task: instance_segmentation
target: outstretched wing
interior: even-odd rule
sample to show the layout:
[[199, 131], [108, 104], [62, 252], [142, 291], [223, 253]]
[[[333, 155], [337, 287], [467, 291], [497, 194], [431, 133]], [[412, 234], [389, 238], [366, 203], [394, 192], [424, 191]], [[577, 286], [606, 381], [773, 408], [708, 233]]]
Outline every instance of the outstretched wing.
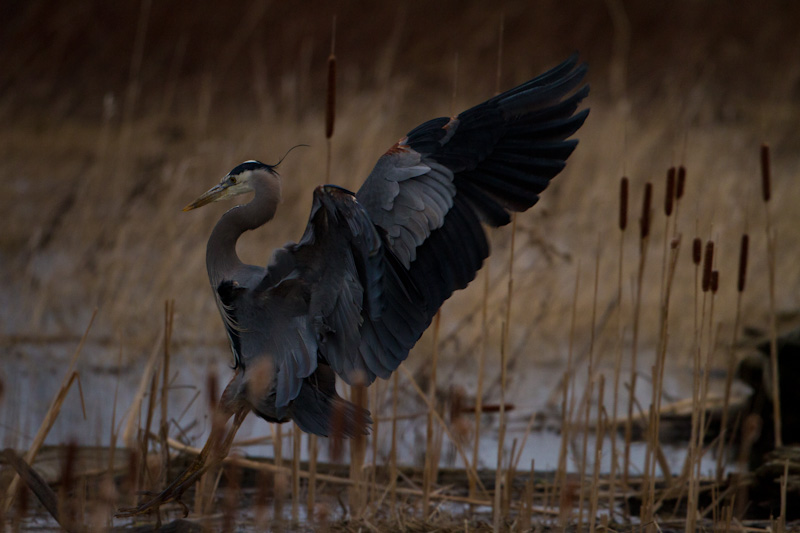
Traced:
[[[509, 211], [523, 211], [534, 205], [550, 180], [562, 170], [578, 140], [567, 140], [584, 122], [589, 110], [576, 112], [578, 104], [589, 92], [588, 84], [578, 89], [586, 72], [586, 65], [577, 65], [577, 55], [532, 80], [497, 96], [454, 117], [433, 119], [414, 129], [381, 157], [356, 196], [374, 224], [385, 232], [387, 268], [391, 273], [394, 294], [403, 288], [410, 297], [410, 305], [384, 302], [383, 315], [386, 328], [363, 336], [360, 353], [373, 374], [384, 376], [396, 368], [427, 327], [440, 306], [455, 290], [463, 288], [474, 278], [490, 251], [481, 222], [494, 226], [506, 225], [510, 220]], [[381, 357], [381, 350], [374, 345], [388, 349], [378, 365], [369, 358]]]
[[277, 369], [276, 406], [282, 407], [297, 396], [302, 379], [315, 371], [320, 356], [346, 381], [370, 383], [377, 377], [388, 377], [406, 357], [445, 299], [472, 280], [490, 251], [481, 222], [500, 227], [510, 221], [510, 211], [524, 211], [533, 205], [551, 180], [562, 168], [578, 141], [567, 139], [583, 124], [588, 111], [576, 112], [578, 104], [588, 93], [588, 85], [576, 90], [587, 69], [573, 58], [541, 76], [453, 117], [431, 120], [417, 127], [383, 156], [356, 195], [332, 185], [316, 188], [308, 226], [300, 242], [282, 249], [285, 276], [267, 276], [254, 293], [263, 308], [257, 317], [276, 316], [277, 323], [269, 328], [282, 345], [272, 347]]

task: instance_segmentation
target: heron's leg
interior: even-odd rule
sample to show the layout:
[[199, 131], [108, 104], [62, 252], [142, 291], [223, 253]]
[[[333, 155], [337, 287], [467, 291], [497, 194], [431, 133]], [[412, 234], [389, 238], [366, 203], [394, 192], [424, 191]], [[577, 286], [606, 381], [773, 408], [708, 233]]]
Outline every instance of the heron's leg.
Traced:
[[[134, 508], [121, 509], [115, 516], [120, 517], [129, 517], [147, 513], [171, 501], [176, 501], [183, 506], [184, 516], [188, 515], [188, 509], [180, 500], [183, 493], [197, 481], [206, 471], [222, 462], [227, 455], [231, 447], [235, 436], [249, 411], [248, 407], [242, 406], [234, 413], [227, 413], [225, 419], [213, 425], [211, 434], [200, 453], [185, 471], [173, 481], [162, 492], [145, 502]], [[229, 431], [225, 434], [225, 424], [233, 414], [234, 420]]]

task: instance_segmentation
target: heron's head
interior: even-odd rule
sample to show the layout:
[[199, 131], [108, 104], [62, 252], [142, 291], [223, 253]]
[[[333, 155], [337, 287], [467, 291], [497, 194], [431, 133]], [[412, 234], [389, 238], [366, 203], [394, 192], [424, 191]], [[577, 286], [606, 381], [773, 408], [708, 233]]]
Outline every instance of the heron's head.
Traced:
[[190, 204], [183, 208], [183, 211], [188, 211], [210, 203], [223, 200], [254, 191], [256, 181], [277, 180], [279, 176], [275, 170], [276, 165], [270, 165], [254, 160], [249, 160], [235, 167], [216, 185], [207, 191]]

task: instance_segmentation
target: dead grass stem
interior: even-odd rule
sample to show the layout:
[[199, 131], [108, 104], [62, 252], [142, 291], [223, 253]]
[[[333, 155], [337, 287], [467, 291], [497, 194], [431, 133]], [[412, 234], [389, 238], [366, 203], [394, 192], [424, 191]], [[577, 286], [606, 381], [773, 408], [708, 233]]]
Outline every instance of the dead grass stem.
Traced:
[[[83, 336], [71, 358], [66, 372], [62, 380], [61, 385], [50, 406], [24, 458], [25, 463], [31, 465], [39, 452], [50, 430], [57, 419], [66, 396], [72, 384], [78, 377], [78, 373], [74, 371], [75, 365], [82, 350], [97, 314], [97, 308], [93, 312]], [[6, 491], [6, 499], [3, 505], [3, 514], [7, 513], [13, 501], [19, 481], [19, 475], [15, 474]]]

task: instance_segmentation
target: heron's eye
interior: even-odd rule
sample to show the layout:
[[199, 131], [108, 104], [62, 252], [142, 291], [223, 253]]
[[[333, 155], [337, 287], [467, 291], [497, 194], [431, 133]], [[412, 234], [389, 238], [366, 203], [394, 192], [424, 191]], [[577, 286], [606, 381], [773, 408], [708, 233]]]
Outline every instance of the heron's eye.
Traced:
[[232, 185], [236, 185], [238, 180], [237, 180], [236, 176], [232, 176], [229, 178]]

